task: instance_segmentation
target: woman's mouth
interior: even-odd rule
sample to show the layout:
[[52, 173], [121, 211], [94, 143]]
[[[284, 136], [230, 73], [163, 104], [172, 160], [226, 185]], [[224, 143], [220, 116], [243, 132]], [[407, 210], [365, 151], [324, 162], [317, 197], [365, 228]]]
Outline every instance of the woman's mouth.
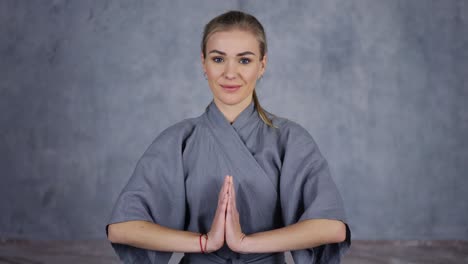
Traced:
[[223, 89], [224, 90], [228, 92], [234, 92], [238, 90], [241, 86], [242, 85], [220, 85]]

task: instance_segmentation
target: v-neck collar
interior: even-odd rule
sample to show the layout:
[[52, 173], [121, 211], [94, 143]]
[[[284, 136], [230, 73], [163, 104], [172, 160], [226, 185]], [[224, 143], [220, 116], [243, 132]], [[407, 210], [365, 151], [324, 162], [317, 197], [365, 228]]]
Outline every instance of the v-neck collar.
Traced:
[[216, 124], [225, 127], [233, 127], [236, 131], [240, 129], [247, 124], [250, 119], [258, 116], [253, 100], [236, 118], [232, 124], [228, 121], [224, 115], [214, 102], [214, 100], [212, 100], [207, 109], [207, 114], [210, 119]]

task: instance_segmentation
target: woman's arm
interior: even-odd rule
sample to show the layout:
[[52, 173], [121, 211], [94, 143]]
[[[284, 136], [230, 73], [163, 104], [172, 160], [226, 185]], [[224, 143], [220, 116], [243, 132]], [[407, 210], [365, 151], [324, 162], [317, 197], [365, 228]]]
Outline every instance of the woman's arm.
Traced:
[[[108, 239], [113, 243], [125, 244], [140, 248], [151, 250], [173, 252], [200, 252], [199, 233], [177, 230], [169, 228], [153, 223], [145, 221], [129, 221], [109, 225], [108, 230]], [[204, 247], [206, 241], [204, 236], [202, 242]], [[206, 247], [215, 246], [209, 243]]]
[[241, 243], [240, 253], [256, 253], [279, 252], [304, 249], [310, 248], [325, 244], [336, 243], [343, 242], [346, 238], [346, 227], [344, 223], [338, 220], [320, 219], [309, 219], [278, 229], [256, 233], [246, 236]]
[[[171, 252], [201, 252], [199, 234], [194, 232], [178, 230], [162, 226], [158, 224], [146, 221], [128, 221], [108, 225], [108, 239], [113, 243], [125, 244], [140, 248], [151, 250]], [[217, 209], [208, 235], [208, 242], [203, 235], [202, 240], [202, 246], [209, 252], [216, 251], [224, 245], [225, 229], [225, 215], [228, 199], [228, 194], [231, 183], [226, 175], [223, 186], [219, 194]]]
[[338, 220], [326, 219], [312, 219], [304, 220], [299, 222], [282, 228], [256, 233], [246, 236], [242, 232], [239, 219], [239, 214], [236, 203], [236, 194], [234, 186], [232, 183], [232, 177], [230, 177], [231, 184], [228, 195], [228, 199], [226, 219], [226, 241], [229, 247], [234, 251], [241, 253], [259, 253], [280, 252], [310, 248], [325, 244], [336, 243], [343, 242], [346, 238], [346, 227], [344, 223]]

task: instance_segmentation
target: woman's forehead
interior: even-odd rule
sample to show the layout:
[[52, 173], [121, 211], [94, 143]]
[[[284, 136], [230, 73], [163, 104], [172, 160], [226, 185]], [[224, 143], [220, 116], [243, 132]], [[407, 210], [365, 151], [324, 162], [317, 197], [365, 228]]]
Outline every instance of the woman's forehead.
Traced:
[[208, 39], [206, 48], [208, 53], [212, 50], [216, 50], [221, 51], [229, 55], [233, 55], [247, 51], [251, 51], [257, 55], [259, 55], [259, 43], [255, 35], [250, 32], [241, 30], [232, 30], [228, 31], [223, 31], [217, 32], [212, 35]]

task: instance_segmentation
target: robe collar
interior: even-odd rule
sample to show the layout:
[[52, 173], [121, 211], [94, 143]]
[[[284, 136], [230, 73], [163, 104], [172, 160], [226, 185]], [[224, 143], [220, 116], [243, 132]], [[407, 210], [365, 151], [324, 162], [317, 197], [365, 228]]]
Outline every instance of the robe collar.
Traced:
[[254, 104], [253, 100], [237, 117], [232, 124], [226, 119], [224, 115], [219, 109], [214, 102], [213, 99], [207, 108], [207, 113], [208, 117], [212, 122], [218, 126], [225, 127], [233, 127], [237, 131], [243, 127], [253, 119], [259, 119], [259, 117]]

